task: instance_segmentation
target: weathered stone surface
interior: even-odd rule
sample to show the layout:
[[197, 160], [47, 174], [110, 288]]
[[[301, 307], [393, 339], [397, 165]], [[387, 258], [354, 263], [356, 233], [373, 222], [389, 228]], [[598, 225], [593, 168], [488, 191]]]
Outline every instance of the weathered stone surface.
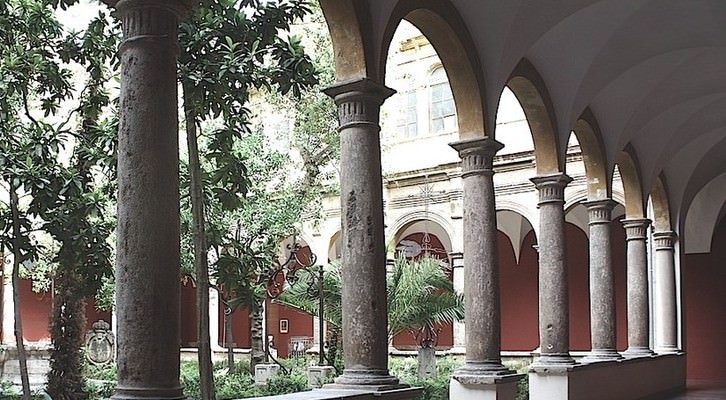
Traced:
[[624, 354], [627, 357], [649, 356], [654, 353], [650, 348], [650, 322], [647, 250], [646, 244], [647, 236], [647, 231], [651, 221], [647, 219], [626, 219], [622, 221], [626, 234], [627, 270], [627, 310], [628, 332], [628, 348]]
[[325, 93], [334, 98], [339, 110], [341, 145], [341, 170], [340, 174], [342, 221], [342, 257], [343, 351], [345, 368], [342, 375], [335, 382], [340, 385], [366, 385], [379, 386], [398, 385], [398, 380], [388, 373], [387, 358], [387, 315], [384, 229], [379, 127], [378, 123], [380, 106], [394, 91], [367, 78], [343, 83], [326, 89]]
[[622, 358], [616, 349], [616, 327], [614, 274], [612, 262], [611, 229], [611, 220], [612, 210], [617, 203], [609, 199], [604, 199], [585, 202], [589, 215], [589, 246], [590, 262], [589, 275], [590, 297], [591, 351], [585, 359], [590, 362], [610, 360]]
[[254, 374], [255, 385], [260, 386], [265, 385], [269, 379], [277, 375], [280, 370], [280, 366], [277, 364], [256, 364], [255, 367], [255, 376]]
[[328, 382], [330, 378], [334, 376], [335, 372], [335, 368], [331, 366], [308, 366], [308, 383], [311, 388], [317, 388], [321, 387]]
[[564, 227], [564, 188], [573, 180], [563, 173], [536, 177], [532, 180], [539, 192], [540, 231], [538, 240], [539, 268], [539, 322], [541, 357], [536, 362], [545, 365], [568, 364], [575, 363], [569, 353], [569, 313], [567, 272]]
[[493, 156], [504, 146], [490, 137], [460, 141], [450, 144], [460, 155], [462, 162], [463, 196], [463, 214], [464, 286], [466, 320], [465, 331], [467, 347], [466, 352], [466, 364], [453, 375], [470, 375], [474, 373], [495, 374], [508, 370], [501, 365], [500, 348], [501, 327], [500, 320], [499, 273], [496, 263], [497, 258], [496, 239], [496, 215], [493, 180]]
[[121, 63], [121, 82], [118, 157], [118, 213], [116, 278], [118, 365], [118, 383], [114, 399], [184, 399], [179, 379], [179, 207], [177, 90], [176, 71], [178, 47], [176, 41], [179, 20], [186, 8], [182, 1], [121, 0], [116, 4], [117, 14], [123, 24], [123, 40], [119, 52]]
[[655, 272], [654, 303], [656, 316], [655, 321], [655, 351], [659, 353], [674, 353], [679, 351], [678, 344], [676, 307], [676, 289], [675, 276], [674, 245], [677, 238], [675, 232], [669, 231], [655, 232], [653, 236], [655, 247]]

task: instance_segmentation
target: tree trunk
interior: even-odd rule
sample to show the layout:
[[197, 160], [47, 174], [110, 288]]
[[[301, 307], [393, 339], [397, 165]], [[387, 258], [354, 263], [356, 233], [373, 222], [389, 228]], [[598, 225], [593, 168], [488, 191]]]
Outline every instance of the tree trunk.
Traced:
[[253, 305], [253, 311], [251, 317], [251, 358], [250, 367], [253, 373], [256, 365], [265, 361], [265, 338], [263, 338], [264, 333], [263, 326], [263, 304], [258, 304]]
[[192, 226], [194, 242], [194, 260], [197, 282], [196, 292], [197, 306], [197, 339], [201, 400], [215, 400], [215, 395], [211, 355], [211, 346], [209, 320], [209, 282], [203, 194], [203, 183], [201, 177], [201, 168], [199, 157], [197, 138], [197, 117], [189, 102], [188, 98], [184, 95], [184, 102], [189, 163], [190, 182], [189, 186], [193, 221]]
[[20, 292], [20, 280], [19, 276], [20, 260], [20, 223], [18, 207], [19, 202], [16, 188], [11, 185], [10, 190], [10, 203], [13, 227], [13, 238], [14, 242], [12, 279], [15, 321], [14, 328], [19, 365], [23, 394], [23, 400], [31, 400], [31, 395], [28, 375], [27, 362], [23, 339], [23, 333], [21, 315]]
[[225, 345], [227, 349], [227, 359], [228, 367], [230, 374], [235, 372], [234, 347], [234, 341], [232, 329], [232, 322], [233, 310], [227, 305], [225, 305], [224, 319], [225, 337]]

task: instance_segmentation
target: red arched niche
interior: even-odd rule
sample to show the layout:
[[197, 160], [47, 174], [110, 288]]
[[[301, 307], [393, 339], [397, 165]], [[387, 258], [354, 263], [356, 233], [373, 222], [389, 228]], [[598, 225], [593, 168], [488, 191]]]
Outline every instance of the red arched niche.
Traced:
[[590, 333], [589, 270], [589, 243], [586, 234], [576, 226], [569, 222], [565, 224], [566, 246], [569, 292], [569, 299], [570, 351], [589, 351], [591, 347]]
[[723, 289], [726, 283], [726, 218], [719, 223], [712, 240], [713, 245], [710, 253], [685, 255], [683, 272], [685, 317], [686, 329], [687, 375], [688, 380], [718, 381], [726, 384], [726, 371], [723, 367], [723, 361], [726, 357], [726, 342], [724, 338], [726, 331], [726, 296]]
[[535, 231], [531, 231], [524, 237], [518, 265], [516, 261], [513, 247], [510, 241], [504, 233], [497, 231], [498, 258], [500, 274], [502, 340], [501, 345], [503, 351], [531, 351], [537, 348], [539, 344], [538, 323], [538, 262], [537, 253], [533, 246], [536, 242]]
[[196, 287], [193, 283], [192, 279], [186, 277], [181, 281], [180, 296], [180, 306], [181, 310], [180, 327], [181, 347], [197, 347], [197, 320]]
[[[400, 248], [408, 247], [414, 251], [407, 254], [407, 259], [417, 259], [427, 254], [448, 264], [448, 254], [441, 241], [436, 235], [418, 232], [409, 235], [401, 239], [396, 245], [397, 253]], [[413, 332], [403, 332], [393, 337], [393, 346], [400, 350], [411, 350], [419, 347]], [[450, 349], [453, 345], [453, 324], [444, 324], [439, 326], [440, 330], [436, 347], [438, 349]], [[450, 270], [448, 270], [449, 278], [454, 278]], [[407, 241], [411, 243], [406, 247]]]

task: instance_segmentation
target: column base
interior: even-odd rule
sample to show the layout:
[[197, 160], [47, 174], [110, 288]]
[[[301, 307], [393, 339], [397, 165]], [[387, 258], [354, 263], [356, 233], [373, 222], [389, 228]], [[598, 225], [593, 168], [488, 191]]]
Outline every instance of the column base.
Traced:
[[623, 356], [614, 349], [594, 349], [580, 361], [584, 363], [589, 363], [609, 361], [614, 361], [623, 359]]
[[466, 361], [463, 366], [454, 371], [452, 378], [466, 384], [469, 380], [472, 384], [476, 384], [481, 377], [493, 377], [513, 375], [516, 374], [516, 371], [510, 370], [502, 364], [500, 360], [491, 360], [489, 361]]
[[657, 348], [653, 350], [658, 354], [677, 354], [681, 353], [680, 349], [678, 347], [674, 346], [662, 346]]
[[573, 359], [569, 353], [540, 353], [540, 356], [533, 362], [532, 367], [564, 366], [568, 366], [575, 365], [576, 361]]
[[276, 364], [256, 364], [255, 367], [255, 373], [254, 380], [256, 386], [261, 386], [266, 385], [268, 380], [275, 376], [279, 374], [280, 366]]
[[308, 366], [308, 383], [311, 388], [319, 388], [326, 384], [329, 380], [335, 373], [335, 368], [331, 366]]
[[517, 384], [525, 375], [510, 371], [510, 373], [505, 375], [483, 375], [475, 376], [471, 375], [463, 376], [458, 376], [454, 374], [450, 381], [449, 398], [459, 400], [515, 400], [517, 392]]
[[380, 369], [344, 369], [343, 374], [337, 378], [333, 384], [324, 385], [324, 388], [339, 389], [368, 390], [366, 391], [384, 391], [405, 388], [409, 386], [401, 384], [397, 378], [389, 374], [388, 370]]
[[647, 347], [629, 347], [626, 351], [622, 353], [623, 357], [627, 358], [650, 357], [654, 356], [656, 353]]
[[117, 386], [114, 395], [109, 399], [116, 400], [151, 400], [155, 399], [162, 400], [187, 400], [188, 398], [184, 396], [182, 387], [170, 388], [155, 388], [133, 387], [129, 387]]

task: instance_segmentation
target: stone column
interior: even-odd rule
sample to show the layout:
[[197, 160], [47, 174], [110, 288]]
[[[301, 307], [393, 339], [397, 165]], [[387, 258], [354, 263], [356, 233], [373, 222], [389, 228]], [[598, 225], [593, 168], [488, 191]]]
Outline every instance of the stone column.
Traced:
[[465, 313], [466, 317], [465, 334], [467, 347], [465, 365], [454, 372], [454, 379], [470, 377], [507, 374], [511, 372], [501, 364], [500, 347], [501, 326], [500, 319], [499, 276], [497, 262], [497, 234], [495, 200], [493, 180], [493, 156], [504, 146], [500, 143], [488, 137], [481, 139], [466, 140], [453, 143], [450, 146], [457, 150], [462, 160], [463, 204], [463, 240]]
[[338, 106], [341, 138], [341, 170], [340, 174], [342, 219], [342, 266], [343, 338], [344, 370], [342, 375], [336, 379], [336, 386], [359, 387], [380, 390], [396, 386], [399, 380], [388, 373], [386, 278], [386, 264], [380, 148], [379, 127], [379, 113], [381, 104], [395, 92], [369, 79], [340, 83], [325, 90], [326, 94], [333, 98]]
[[660, 353], [674, 353], [678, 352], [677, 320], [675, 271], [674, 254], [674, 244], [677, 239], [675, 232], [670, 231], [654, 232], [653, 238], [655, 245], [655, 265], [654, 278], [655, 282], [654, 295], [656, 328], [655, 333], [655, 352]]
[[602, 361], [622, 358], [616, 349], [616, 326], [614, 276], [612, 261], [611, 236], [611, 219], [612, 211], [616, 203], [610, 199], [601, 199], [582, 203], [587, 207], [589, 215], [589, 260], [590, 264], [589, 273], [590, 298], [591, 350], [587, 357], [587, 361]]
[[116, 284], [116, 294], [118, 334], [118, 382], [113, 399], [184, 399], [179, 377], [180, 315], [180, 282], [178, 150], [177, 87], [177, 31], [180, 18], [188, 8], [184, 1], [120, 0], [115, 5], [123, 26], [123, 41], [120, 47], [121, 75], [120, 114], [118, 153], [118, 210]]
[[647, 250], [646, 244], [647, 236], [647, 230], [651, 222], [647, 219], [626, 219], [622, 221], [626, 232], [627, 270], [627, 310], [628, 332], [628, 348], [625, 353], [626, 357], [649, 356], [653, 354], [650, 348], [650, 333], [649, 288]]
[[[464, 286], [465, 278], [464, 273], [463, 256], [463, 252], [453, 252], [449, 254], [451, 261], [454, 288], [457, 293], [464, 293]], [[464, 321], [455, 321], [453, 324], [453, 345], [452, 352], [464, 353], [466, 348], [465, 325]]]
[[568, 280], [566, 260], [564, 221], [564, 188], [573, 180], [568, 176], [562, 173], [553, 175], [539, 176], [531, 179], [539, 192], [539, 199], [540, 229], [538, 240], [539, 254], [539, 323], [541, 355], [534, 366], [568, 365], [575, 364], [569, 353], [569, 321]]

